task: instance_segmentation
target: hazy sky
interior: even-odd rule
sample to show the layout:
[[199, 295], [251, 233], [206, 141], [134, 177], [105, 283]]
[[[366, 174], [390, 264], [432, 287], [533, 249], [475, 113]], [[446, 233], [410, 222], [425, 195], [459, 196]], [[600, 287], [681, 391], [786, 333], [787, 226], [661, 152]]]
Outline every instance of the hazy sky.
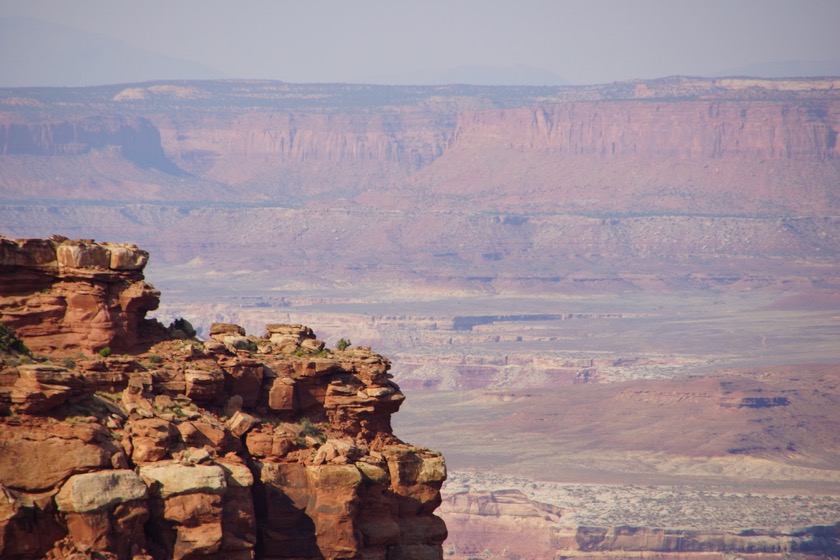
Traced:
[[31, 17], [113, 37], [153, 52], [214, 67], [228, 77], [277, 79], [296, 82], [369, 81], [395, 78], [417, 79], [463, 65], [506, 66], [521, 64], [545, 69], [576, 84], [673, 75], [706, 75], [751, 64], [774, 61], [840, 59], [840, 0], [434, 0], [412, 1], [386, 0], [198, 0], [1, 0], [0, 15]]

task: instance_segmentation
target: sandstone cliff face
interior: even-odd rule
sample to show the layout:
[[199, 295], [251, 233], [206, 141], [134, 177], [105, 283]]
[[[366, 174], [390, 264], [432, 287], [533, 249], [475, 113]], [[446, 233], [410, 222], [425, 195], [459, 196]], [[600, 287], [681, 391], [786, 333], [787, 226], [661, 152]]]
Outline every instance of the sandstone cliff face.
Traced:
[[[3, 240], [3, 286], [14, 284], [19, 307], [2, 307], [3, 325], [15, 324], [25, 343], [47, 354], [35, 360], [24, 354], [4, 354], [0, 373], [0, 558], [148, 558], [440, 559], [447, 528], [433, 512], [441, 502], [439, 489], [447, 474], [441, 455], [404, 444], [391, 432], [390, 417], [405, 399], [388, 374], [390, 362], [366, 348], [328, 351], [309, 328], [298, 325], [268, 325], [265, 336], [249, 336], [237, 325], [214, 324], [204, 344], [190, 337], [191, 326], [182, 322], [148, 329], [154, 337], [133, 337], [151, 304], [119, 310], [105, 304], [108, 291], [91, 290], [89, 282], [110, 280], [131, 291], [129, 278], [141, 283], [146, 254], [135, 247], [56, 240]], [[100, 324], [97, 331], [109, 332], [115, 348], [121, 340], [126, 353], [107, 357], [87, 355], [105, 339], [66, 329], [67, 321], [38, 320], [37, 291], [46, 285], [50, 298], [58, 298], [54, 283], [60, 280], [65, 300], [73, 301], [75, 285], [100, 313], [112, 312], [111, 323], [134, 326], [116, 334]], [[157, 293], [144, 283], [143, 298], [157, 304]], [[68, 356], [74, 338], [83, 342]], [[115, 254], [125, 255], [127, 260], [114, 263]], [[25, 284], [25, 276], [41, 280]], [[121, 273], [120, 262], [132, 272]]]
[[439, 208], [455, 204], [465, 196], [482, 200], [485, 207], [496, 207], [525, 213], [550, 212], [633, 214], [658, 213], [732, 215], [821, 215], [840, 204], [835, 187], [840, 176], [837, 135], [840, 125], [840, 104], [836, 101], [814, 101], [636, 100], [564, 103], [535, 107], [462, 113], [447, 149], [434, 164], [411, 177], [411, 183]]
[[[36, 114], [0, 100], [0, 151], [5, 159], [4, 198], [19, 198], [24, 191], [41, 198], [85, 198], [105, 192], [120, 199], [211, 200], [323, 204], [325, 193], [375, 207], [408, 207], [419, 199], [427, 207], [450, 208], [466, 194], [481, 194], [476, 209], [519, 211], [571, 210], [650, 211], [745, 213], [815, 212], [840, 207], [835, 186], [840, 175], [839, 159], [840, 104], [833, 81], [697, 80], [639, 82], [587, 88], [492, 88], [461, 90], [449, 88], [368, 88], [364, 86], [314, 86], [262, 83], [204, 84], [200, 87], [172, 89], [162, 85], [101, 98], [98, 89], [87, 93], [92, 100], [74, 111], [72, 102], [57, 105], [51, 97], [30, 100], [44, 110]], [[28, 154], [72, 183], [49, 185], [16, 158]], [[165, 173], [138, 175], [116, 163], [127, 161], [145, 173], [150, 169]], [[165, 193], [154, 187], [180, 176]], [[80, 156], [95, 152], [106, 154], [94, 162]], [[68, 161], [74, 161], [75, 171], [68, 174]]]
[[0, 122], [0, 152], [4, 155], [65, 156], [83, 155], [97, 149], [117, 148], [122, 157], [142, 167], [153, 167], [170, 172], [176, 171], [175, 167], [167, 161], [162, 147], [158, 128], [145, 118], [118, 117], [102, 115], [44, 122]]
[[146, 312], [157, 309], [159, 294], [152, 286], [144, 282], [142, 270], [148, 260], [148, 253], [128, 244], [95, 243], [83, 240], [72, 241], [59, 237], [46, 240], [32, 239], [16, 241], [0, 237], [0, 274], [3, 278], [0, 288], [0, 310], [4, 323], [15, 329], [36, 352], [65, 351], [98, 351], [106, 346], [121, 352], [134, 348], [144, 336], [152, 336], [155, 324], [144, 319]]
[[[270, 157], [298, 161], [365, 161], [394, 162], [410, 168], [419, 168], [433, 160], [441, 152], [451, 126], [445, 114], [419, 109], [407, 110], [391, 110], [384, 113], [354, 112], [338, 112], [327, 114], [312, 112], [259, 112], [240, 115], [229, 114], [224, 118], [205, 115], [200, 119], [177, 118], [162, 122], [163, 140], [168, 152], [185, 161], [191, 158], [230, 157], [249, 159]], [[209, 129], [216, 131], [212, 136], [205, 133]]]
[[465, 113], [460, 116], [453, 143], [504, 144], [516, 151], [536, 150], [559, 155], [596, 155], [602, 157], [637, 155], [671, 158], [708, 160], [725, 157], [820, 160], [840, 156], [837, 136], [840, 125], [840, 103], [827, 101], [807, 103], [784, 102], [702, 101], [660, 102], [621, 101], [592, 103], [588, 102], [549, 105], [541, 107]]
[[[587, 208], [593, 199], [613, 210], [661, 209], [727, 212], [767, 212], [768, 200], [778, 207], [814, 210], [838, 205], [830, 185], [838, 176], [840, 102], [827, 100], [806, 101], [635, 100], [619, 101], [544, 103], [532, 107], [468, 110], [456, 106], [385, 108], [374, 111], [323, 113], [313, 112], [257, 112], [241, 115], [159, 119], [167, 155], [184, 169], [210, 179], [236, 185], [252, 184], [269, 197], [300, 199], [326, 192], [328, 186], [372, 206], [411, 205], [405, 198], [424, 201], [440, 208], [451, 208], [464, 193], [482, 194], [479, 206], [531, 211], [551, 207]], [[798, 187], [807, 176], [808, 191]]]

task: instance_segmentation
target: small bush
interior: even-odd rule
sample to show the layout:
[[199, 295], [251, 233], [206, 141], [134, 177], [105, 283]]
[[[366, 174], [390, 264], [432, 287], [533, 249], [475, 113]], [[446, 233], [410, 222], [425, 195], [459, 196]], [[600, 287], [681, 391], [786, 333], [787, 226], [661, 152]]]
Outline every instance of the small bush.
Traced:
[[305, 437], [311, 437], [317, 440], [322, 444], [326, 442], [327, 436], [322, 431], [320, 427], [312, 423], [309, 418], [303, 417], [300, 421], [301, 430], [300, 431], [297, 440], [298, 445], [305, 446]]
[[321, 433], [318, 427], [312, 423], [310, 419], [306, 417], [302, 417], [300, 421], [301, 429], [301, 434], [307, 436], [315, 436]]
[[20, 354], [28, 356], [30, 355], [30, 351], [23, 342], [15, 334], [12, 328], [0, 323], [0, 352], [3, 352], [13, 354]]
[[73, 369], [76, 367], [76, 363], [72, 358], [66, 357], [61, 360], [63, 365], [68, 369]]
[[178, 317], [169, 325], [169, 329], [174, 331], [177, 330], [181, 331], [191, 338], [196, 336], [197, 332], [191, 323], [185, 319]]
[[346, 339], [342, 338], [337, 342], [336, 347], [339, 351], [343, 351], [350, 347], [352, 343], [349, 339]]
[[148, 361], [154, 364], [159, 364], [163, 362], [163, 358], [161, 356], [154, 354], [148, 356]]
[[98, 355], [104, 358], [110, 357], [111, 353], [112, 353], [110, 347], [106, 346], [99, 350]]

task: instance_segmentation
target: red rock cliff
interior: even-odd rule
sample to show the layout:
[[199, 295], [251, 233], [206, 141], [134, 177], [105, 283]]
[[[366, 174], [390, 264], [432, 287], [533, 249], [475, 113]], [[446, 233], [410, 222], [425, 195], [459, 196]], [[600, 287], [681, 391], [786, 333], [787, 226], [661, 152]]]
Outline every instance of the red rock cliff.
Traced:
[[503, 144], [514, 150], [535, 150], [564, 155], [594, 155], [605, 157], [632, 155], [707, 160], [726, 157], [819, 160], [840, 156], [837, 135], [840, 128], [840, 102], [742, 101], [623, 101], [619, 102], [582, 102], [548, 105], [543, 107], [488, 111], [461, 114], [452, 144], [470, 143], [492, 145]]
[[[521, 201], [524, 197], [542, 211], [546, 203], [576, 211], [607, 189], [616, 206], [609, 211], [686, 211], [729, 213], [805, 212], [839, 207], [833, 188], [840, 176], [840, 107], [835, 80], [728, 80], [674, 79], [576, 88], [379, 87], [342, 85], [301, 85], [264, 82], [201, 83], [189, 88], [164, 85], [125, 89], [105, 98], [99, 89], [76, 92], [77, 97], [56, 104], [59, 93], [36, 98], [0, 100], [0, 147], [5, 181], [0, 184], [0, 196], [12, 198], [91, 198], [305, 202], [323, 202], [324, 193], [381, 205], [395, 204], [390, 197], [427, 201], [429, 196], [455, 197], [485, 191], [481, 209], [532, 210]], [[68, 180], [50, 185], [19, 155], [26, 153]], [[136, 167], [169, 173], [138, 175]], [[41, 108], [36, 112], [21, 107], [23, 101]]]
[[[98, 302], [90, 309], [110, 309], [91, 290], [92, 278], [128, 286], [141, 281], [146, 254], [133, 247], [60, 240], [4, 240], [3, 283], [22, 304], [0, 307], [4, 333], [10, 323], [18, 326], [24, 342], [49, 354], [36, 358], [5, 345], [0, 366], [0, 558], [266, 559], [440, 559], [447, 528], [435, 514], [447, 468], [440, 454], [404, 444], [391, 432], [390, 417], [405, 399], [388, 374], [389, 361], [366, 348], [327, 351], [311, 330], [300, 325], [268, 325], [264, 336], [249, 336], [237, 325], [214, 324], [205, 343], [194, 339], [188, 322], [152, 329], [156, 337], [133, 339], [122, 355], [90, 356], [89, 336], [77, 330], [62, 330], [63, 322], [40, 321], [41, 296], [53, 299], [59, 281], [64, 299], [72, 302], [78, 288], [85, 301]], [[121, 337], [138, 332], [149, 304], [111, 319], [111, 324], [133, 325], [110, 338], [116, 349]], [[114, 254], [125, 254], [132, 273], [123, 273], [114, 264]], [[51, 348], [71, 349], [74, 337], [80, 341], [71, 357], [55, 355]], [[157, 303], [157, 294], [144, 289], [147, 304]], [[71, 264], [55, 255], [66, 253], [78, 255]]]
[[154, 324], [144, 320], [146, 312], [157, 309], [160, 293], [144, 281], [142, 270], [148, 260], [148, 253], [131, 244], [96, 243], [84, 240], [73, 241], [56, 237], [51, 239], [12, 240], [0, 237], [0, 310], [4, 323], [16, 330], [35, 352], [66, 351], [97, 351], [105, 347], [118, 351], [130, 350], [138, 344], [147, 330], [154, 330]]
[[166, 160], [161, 144], [160, 132], [148, 119], [110, 116], [90, 116], [86, 117], [73, 117], [60, 120], [49, 119], [45, 122], [0, 122], [0, 153], [5, 155], [70, 156], [86, 154], [97, 149], [118, 148], [121, 156], [142, 167], [154, 167], [166, 171], [175, 171], [174, 166]]

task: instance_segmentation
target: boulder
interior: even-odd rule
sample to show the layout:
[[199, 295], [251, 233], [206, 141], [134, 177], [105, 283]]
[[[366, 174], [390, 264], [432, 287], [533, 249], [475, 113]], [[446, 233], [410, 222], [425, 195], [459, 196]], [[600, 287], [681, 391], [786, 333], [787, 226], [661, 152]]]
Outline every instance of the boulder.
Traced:
[[213, 370], [209, 371], [199, 370], [187, 370], [184, 375], [185, 381], [185, 393], [187, 397], [197, 402], [203, 403], [210, 402], [223, 393], [224, 381], [224, 373], [220, 370]]
[[223, 512], [222, 495], [210, 492], [194, 492], [171, 496], [165, 499], [162, 519], [157, 520], [151, 531], [153, 535], [158, 531], [175, 530], [174, 541], [166, 542], [166, 555], [174, 560], [193, 558], [199, 558], [217, 553], [221, 549], [223, 536]]
[[[140, 467], [140, 475], [150, 487], [154, 510], [163, 513], [149, 524], [149, 530], [161, 549], [159, 555], [175, 559], [195, 558], [216, 553], [222, 548], [224, 511], [223, 496], [226, 492], [228, 476], [220, 465], [191, 465], [169, 462]], [[231, 479], [239, 484], [247, 480], [245, 473], [237, 472]]]
[[225, 423], [235, 437], [241, 437], [260, 421], [252, 415], [239, 411], [238, 411]]
[[315, 339], [305, 339], [300, 342], [300, 347], [313, 352], [319, 352], [325, 348], [325, 342]]
[[441, 483], [445, 481], [447, 477], [447, 472], [444, 456], [434, 456], [432, 457], [423, 458], [420, 468], [416, 478], [416, 482], [421, 484], [430, 483]]
[[236, 440], [231, 441], [230, 435], [226, 433], [222, 425], [209, 423], [207, 419], [203, 418], [192, 421], [184, 421], [177, 425], [182, 441], [187, 445], [193, 447], [210, 447], [214, 449], [217, 454], [222, 454], [228, 451], [230, 447], [235, 447]]
[[[72, 549], [63, 554], [63, 558], [137, 558], [144, 551], [145, 543], [144, 525], [149, 518], [149, 510], [145, 499], [118, 503], [105, 510], [98, 510], [84, 513], [70, 512], [63, 514], [68, 536], [57, 544], [57, 548], [67, 547]], [[80, 551], [87, 556], [79, 556]]]
[[145, 500], [147, 496], [147, 487], [141, 478], [132, 470], [104, 470], [95, 472], [76, 475], [69, 478], [64, 484], [55, 498], [59, 511], [84, 513], [109, 508], [121, 503], [136, 500]]
[[282, 344], [290, 341], [296, 345], [307, 339], [314, 339], [315, 335], [312, 329], [303, 325], [295, 324], [266, 324], [267, 337], [272, 342]]
[[55, 497], [58, 509], [64, 513], [69, 538], [76, 547], [88, 547], [93, 550], [113, 552], [120, 558], [126, 557], [132, 549], [142, 547], [145, 539], [143, 527], [150, 515], [146, 501], [148, 490], [142, 479], [130, 470], [112, 470], [81, 474], [70, 477]]
[[143, 465], [139, 470], [140, 476], [152, 486], [154, 495], [164, 499], [177, 495], [196, 492], [222, 494], [226, 488], [226, 480], [224, 470], [217, 465], [200, 465], [190, 466], [172, 462]]
[[255, 342], [245, 336], [237, 335], [224, 335], [222, 340], [227, 348], [233, 352], [239, 351], [252, 352], [257, 352], [257, 347]]
[[111, 267], [111, 257], [110, 252], [106, 247], [96, 244], [91, 243], [69, 242], [65, 242], [58, 246], [56, 251], [57, 261], [60, 268], [92, 268], [104, 270], [109, 270]]
[[273, 435], [262, 431], [252, 430], [246, 435], [246, 447], [251, 455], [258, 458], [264, 458], [272, 456], [272, 447]]
[[224, 336], [233, 335], [245, 336], [246, 332], [244, 328], [238, 325], [225, 323], [212, 323], [209, 330], [209, 335], [213, 340], [223, 341]]
[[27, 492], [39, 492], [53, 489], [70, 476], [87, 471], [111, 467], [111, 456], [118, 450], [103, 428], [97, 424], [77, 424], [38, 422], [34, 421], [19, 427], [0, 422], [0, 480], [6, 487]]
[[131, 455], [133, 462], [138, 464], [158, 461], [168, 456], [170, 452], [170, 446], [177, 441], [178, 431], [172, 423], [160, 418], [142, 418], [130, 422], [131, 441], [133, 448]]
[[148, 252], [140, 250], [135, 245], [124, 245], [105, 243], [104, 245], [109, 249], [110, 255], [110, 268], [114, 270], [142, 270], [148, 262], [149, 255]]
[[210, 339], [204, 342], [204, 347], [205, 351], [209, 354], [225, 354], [228, 352], [227, 347], [223, 342], [214, 339]]
[[291, 378], [275, 378], [269, 391], [268, 400], [268, 404], [269, 408], [279, 411], [292, 413], [296, 410], [294, 382]]
[[358, 493], [363, 480], [361, 473], [354, 465], [339, 465], [328, 464], [320, 466], [309, 466], [306, 470], [309, 487], [312, 495], [306, 510], [313, 519], [318, 546], [327, 558], [350, 558], [358, 554], [364, 544], [361, 542], [357, 516], [360, 501]]

